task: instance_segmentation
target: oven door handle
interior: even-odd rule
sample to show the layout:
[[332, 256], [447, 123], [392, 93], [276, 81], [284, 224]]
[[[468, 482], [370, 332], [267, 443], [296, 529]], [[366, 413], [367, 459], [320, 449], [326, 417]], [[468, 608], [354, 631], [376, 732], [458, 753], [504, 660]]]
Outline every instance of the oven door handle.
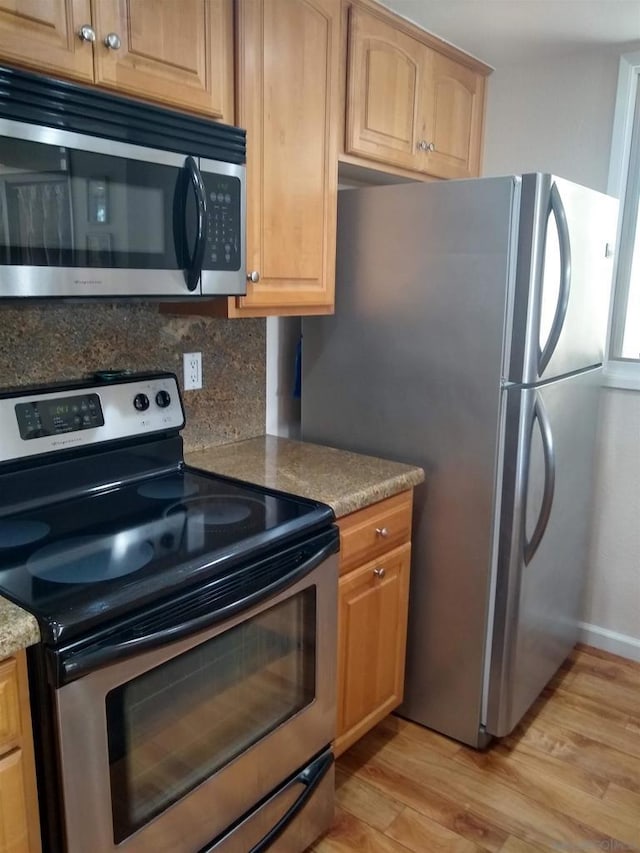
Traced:
[[295, 777], [290, 784], [302, 784], [304, 788], [301, 794], [280, 819], [258, 843], [252, 847], [249, 853], [262, 853], [270, 848], [274, 842], [302, 810], [314, 793], [320, 783], [331, 767], [334, 761], [333, 754], [330, 753], [319, 758]]
[[[107, 636], [81, 645], [73, 643], [56, 651], [50, 650], [54, 658], [55, 680], [56, 686], [61, 686], [108, 665], [144, 652], [160, 648], [209, 628], [241, 611], [246, 611], [279, 592], [289, 587], [307, 575], [338, 549], [334, 528], [318, 536], [304, 561], [293, 565], [290, 571], [264, 586], [259, 583], [240, 598], [235, 593], [230, 599], [223, 596], [214, 606], [210, 596], [204, 595], [199, 600], [188, 595], [188, 602], [175, 600], [152, 618], [153, 628], [124, 626], [109, 632]], [[191, 618], [176, 623], [180, 609], [188, 610]]]
[[[321, 755], [303, 770], [289, 780], [287, 784], [277, 792], [276, 797], [296, 785], [303, 785], [303, 790], [298, 798], [293, 802], [289, 808], [267, 833], [255, 845], [251, 847], [248, 853], [265, 853], [300, 813], [312, 796], [334, 763], [333, 753], [329, 752]], [[213, 845], [205, 848], [203, 853], [212, 853], [225, 848], [229, 835], [217, 839]]]

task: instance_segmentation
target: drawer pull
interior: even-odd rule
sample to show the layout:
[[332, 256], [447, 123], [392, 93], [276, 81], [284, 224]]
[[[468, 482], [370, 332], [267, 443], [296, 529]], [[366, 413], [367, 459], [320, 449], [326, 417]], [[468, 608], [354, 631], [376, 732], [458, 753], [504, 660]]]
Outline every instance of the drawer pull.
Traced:
[[386, 527], [382, 527], [380, 528], [376, 528], [376, 534], [381, 537], [385, 538], [389, 536], [389, 532], [387, 528]]
[[377, 578], [382, 579], [385, 577], [386, 573], [385, 568], [382, 567], [374, 569], [374, 574]]

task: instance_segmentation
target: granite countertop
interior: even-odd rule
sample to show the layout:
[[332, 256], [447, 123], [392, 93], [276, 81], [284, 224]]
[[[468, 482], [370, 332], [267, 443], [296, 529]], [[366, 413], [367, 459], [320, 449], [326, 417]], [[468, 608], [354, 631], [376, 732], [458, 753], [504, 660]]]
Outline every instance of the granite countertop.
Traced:
[[10, 656], [19, 650], [38, 642], [40, 638], [39, 629], [35, 617], [0, 596], [0, 660]]
[[[184, 454], [189, 465], [327, 503], [334, 509], [337, 518], [417, 485], [425, 479], [422, 468], [322, 446], [267, 435]], [[10, 656], [20, 649], [39, 642], [40, 637], [36, 618], [0, 596], [0, 659]]]
[[420, 484], [424, 479], [424, 471], [418, 467], [304, 442], [267, 435], [184, 454], [185, 460], [191, 466], [313, 499], [329, 504], [338, 518], [378, 501]]

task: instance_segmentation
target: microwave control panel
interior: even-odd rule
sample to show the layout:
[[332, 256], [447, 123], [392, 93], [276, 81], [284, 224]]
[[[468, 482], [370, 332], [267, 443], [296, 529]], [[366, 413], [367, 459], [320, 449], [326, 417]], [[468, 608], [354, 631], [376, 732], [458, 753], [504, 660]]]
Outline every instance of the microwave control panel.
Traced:
[[239, 270], [242, 262], [241, 227], [241, 181], [236, 177], [203, 172], [202, 177], [206, 192], [207, 216], [207, 241], [203, 265], [203, 270]]

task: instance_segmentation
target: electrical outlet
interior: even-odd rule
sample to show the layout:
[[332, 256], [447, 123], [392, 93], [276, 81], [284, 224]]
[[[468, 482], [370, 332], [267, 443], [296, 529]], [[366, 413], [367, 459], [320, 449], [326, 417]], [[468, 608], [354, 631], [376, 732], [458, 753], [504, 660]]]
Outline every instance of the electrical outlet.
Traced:
[[195, 353], [183, 353], [184, 382], [184, 390], [193, 390], [202, 388], [202, 355], [199, 351]]

